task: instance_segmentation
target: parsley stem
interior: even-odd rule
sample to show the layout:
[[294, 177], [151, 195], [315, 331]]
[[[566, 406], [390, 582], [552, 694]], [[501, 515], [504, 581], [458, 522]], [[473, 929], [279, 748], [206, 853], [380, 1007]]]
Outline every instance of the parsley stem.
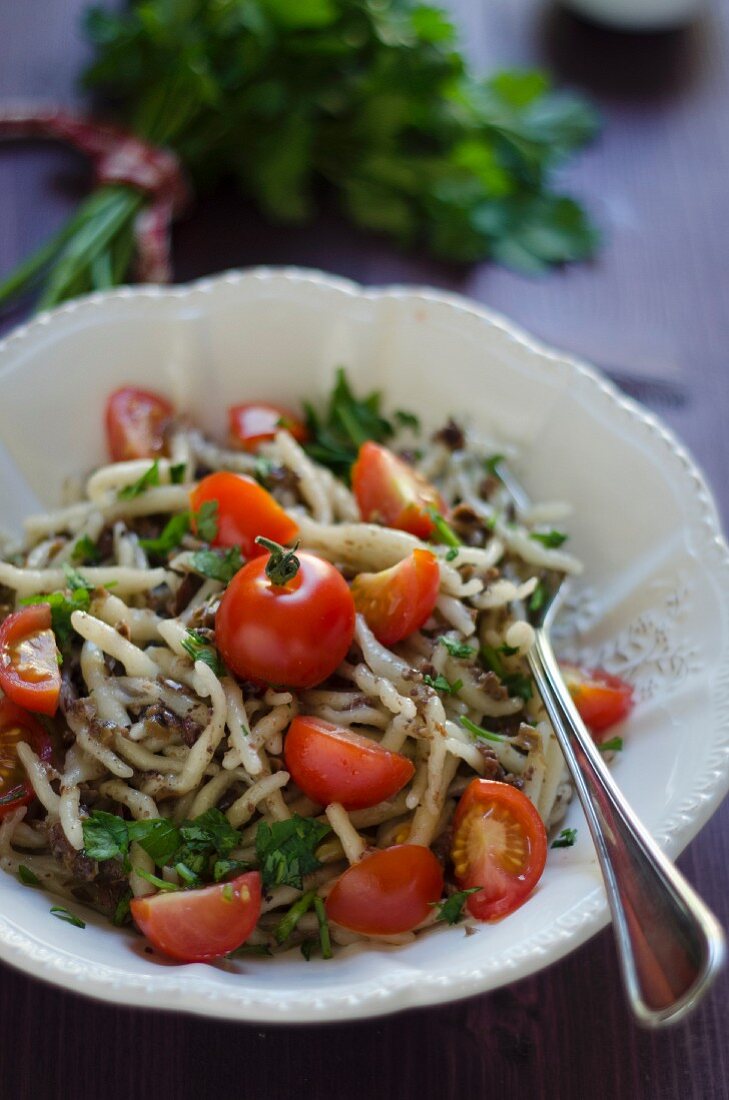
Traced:
[[333, 956], [331, 944], [330, 933], [323, 900], [317, 895], [314, 899], [314, 907], [319, 925], [320, 941], [323, 959], [331, 959]]
[[460, 724], [477, 739], [486, 740], [499, 743], [503, 742], [507, 739], [503, 736], [487, 730], [479, 726], [468, 718], [460, 715], [459, 720]]
[[456, 534], [439, 511], [433, 508], [428, 508], [427, 511], [434, 524], [436, 532], [441, 543], [452, 548], [457, 548], [463, 545], [462, 541]]
[[275, 928], [273, 936], [280, 945], [291, 936], [301, 918], [311, 907], [317, 895], [315, 890], [311, 890], [306, 893], [293, 904]]

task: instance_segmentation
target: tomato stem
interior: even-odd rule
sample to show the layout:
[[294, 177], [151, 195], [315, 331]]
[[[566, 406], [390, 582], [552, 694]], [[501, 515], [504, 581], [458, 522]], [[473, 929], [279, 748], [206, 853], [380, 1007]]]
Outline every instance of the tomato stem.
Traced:
[[283, 587], [291, 581], [298, 573], [300, 566], [300, 562], [296, 555], [300, 540], [296, 541], [292, 549], [288, 549], [272, 540], [259, 535], [255, 540], [256, 544], [263, 546], [271, 553], [265, 568], [266, 575], [272, 584], [277, 587]]

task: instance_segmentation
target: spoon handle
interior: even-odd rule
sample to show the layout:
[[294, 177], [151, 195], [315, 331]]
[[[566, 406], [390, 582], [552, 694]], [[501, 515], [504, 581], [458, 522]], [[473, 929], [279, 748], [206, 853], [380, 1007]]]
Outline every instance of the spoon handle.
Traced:
[[531, 669], [570, 770], [585, 813], [599, 859], [611, 912], [624, 984], [635, 1017], [641, 1025], [654, 1028], [681, 1020], [695, 1007], [724, 963], [724, 935], [714, 916], [675, 867], [666, 858], [626, 803], [577, 711], [560, 672], [547, 632], [539, 627], [529, 658]]

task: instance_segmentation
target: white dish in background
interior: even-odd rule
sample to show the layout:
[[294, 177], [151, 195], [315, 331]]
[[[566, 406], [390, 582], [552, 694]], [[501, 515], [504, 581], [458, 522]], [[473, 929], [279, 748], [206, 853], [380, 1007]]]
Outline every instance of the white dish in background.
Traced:
[[[327, 395], [335, 365], [344, 364], [356, 390], [383, 389], [387, 407], [413, 409], [432, 428], [451, 412], [520, 447], [522, 480], [534, 498], [572, 501], [571, 546], [587, 566], [572, 622], [581, 630], [562, 645], [631, 678], [641, 703], [624, 730], [625, 750], [614, 763], [616, 779], [644, 822], [670, 856], [676, 856], [714, 812], [729, 786], [729, 554], [720, 534], [717, 512], [701, 476], [679, 443], [652, 418], [589, 368], [539, 344], [498, 316], [457, 296], [410, 288], [368, 289], [311, 271], [259, 269], [172, 288], [127, 288], [73, 302], [17, 331], [0, 344], [0, 515], [3, 527], [18, 527], [25, 513], [58, 503], [63, 477], [90, 468], [104, 458], [102, 410], [109, 391], [126, 382], [162, 390], [213, 434], [223, 435], [226, 408], [235, 401], [266, 398], [290, 404]], [[0, 959], [75, 991], [120, 1003], [190, 1011], [234, 1019], [279, 1022], [341, 1020], [456, 999], [520, 979], [568, 953], [608, 922], [608, 911], [588, 830], [575, 801], [565, 822], [579, 830], [575, 848], [550, 852], [547, 870], [532, 898], [512, 916], [467, 938], [460, 927], [437, 929], [404, 948], [348, 949], [333, 961], [303, 961], [298, 952], [280, 958], [214, 966], [171, 964], [144, 954], [142, 940], [90, 914], [84, 931], [51, 918], [49, 897], [0, 873]]]

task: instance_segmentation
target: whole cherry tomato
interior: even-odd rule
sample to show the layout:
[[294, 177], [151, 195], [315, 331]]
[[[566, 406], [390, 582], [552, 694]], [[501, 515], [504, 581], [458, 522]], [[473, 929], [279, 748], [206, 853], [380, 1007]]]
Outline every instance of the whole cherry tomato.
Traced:
[[229, 882], [197, 889], [160, 893], [147, 897], [134, 898], [130, 904], [132, 916], [138, 927], [156, 948], [169, 957], [184, 962], [203, 962], [225, 955], [239, 947], [251, 934], [259, 918], [261, 905], [261, 886], [259, 872], [247, 872]]
[[53, 716], [57, 710], [61, 683], [59, 657], [54, 634], [51, 628], [51, 611], [48, 604], [36, 604], [11, 614], [0, 624], [0, 687], [7, 697], [28, 710]]
[[344, 579], [334, 566], [310, 553], [287, 551], [266, 538], [258, 542], [271, 552], [268, 557], [255, 558], [234, 576], [223, 596], [216, 617], [216, 643], [228, 667], [238, 676], [255, 681], [302, 688], [312, 687], [326, 679], [346, 656], [354, 634], [355, 610], [351, 593]]
[[191, 504], [194, 513], [199, 511], [205, 502], [217, 501], [217, 532], [212, 545], [228, 547], [238, 545], [245, 557], [253, 557], [265, 553], [264, 549], [255, 543], [258, 535], [279, 543], [290, 542], [298, 534], [298, 526], [266, 489], [248, 476], [222, 471], [204, 477], [191, 493]]
[[593, 734], [601, 733], [625, 719], [633, 708], [633, 687], [619, 678], [601, 669], [584, 669], [569, 665], [562, 665], [560, 669], [577, 708], [583, 720]]
[[352, 486], [363, 520], [406, 531], [422, 539], [428, 539], [436, 527], [429, 510], [443, 511], [444, 505], [439, 493], [425, 478], [390, 450], [382, 445], [369, 441], [362, 445], [352, 471]]
[[474, 917], [486, 921], [499, 919], [511, 913], [526, 900], [541, 876], [546, 862], [547, 840], [545, 827], [535, 807], [523, 793], [509, 784], [474, 778], [466, 789], [459, 802], [454, 819], [452, 848], [451, 853], [457, 882], [462, 889], [480, 887], [479, 892], [468, 897], [467, 908]]
[[323, 806], [333, 802], [341, 803], [347, 811], [370, 807], [394, 795], [413, 777], [414, 765], [406, 757], [386, 749], [368, 738], [314, 717], [298, 716], [292, 721], [286, 736], [284, 750], [286, 766], [297, 786], [313, 801]]
[[22, 741], [28, 744], [43, 762], [50, 761], [52, 754], [51, 742], [40, 723], [30, 714], [5, 697], [0, 697], [0, 818], [15, 809], [32, 801], [34, 793], [17, 754], [17, 744]]
[[111, 394], [107, 402], [105, 419], [108, 446], [112, 461], [119, 461], [157, 457], [163, 453], [165, 444], [164, 435], [166, 426], [174, 413], [173, 406], [163, 397], [155, 393], [132, 387], [124, 387]]
[[307, 430], [303, 423], [289, 411], [278, 406], [264, 403], [249, 403], [232, 407], [228, 410], [230, 439], [232, 444], [250, 452], [255, 452], [262, 443], [273, 440], [279, 430], [285, 429], [300, 443], [305, 442], [307, 438]]
[[423, 921], [431, 911], [431, 906], [440, 899], [443, 891], [443, 872], [440, 864], [431, 850], [419, 845], [403, 844], [374, 852], [346, 870], [336, 882], [325, 903], [327, 917], [337, 924], [364, 935], [386, 935], [409, 931]]
[[378, 640], [388, 646], [395, 644], [414, 632], [424, 624], [434, 609], [440, 585], [440, 571], [436, 557], [428, 550], [415, 549], [408, 557], [389, 569], [374, 574], [368, 573], [359, 574], [352, 584], [352, 592], [357, 610], [361, 612]]

